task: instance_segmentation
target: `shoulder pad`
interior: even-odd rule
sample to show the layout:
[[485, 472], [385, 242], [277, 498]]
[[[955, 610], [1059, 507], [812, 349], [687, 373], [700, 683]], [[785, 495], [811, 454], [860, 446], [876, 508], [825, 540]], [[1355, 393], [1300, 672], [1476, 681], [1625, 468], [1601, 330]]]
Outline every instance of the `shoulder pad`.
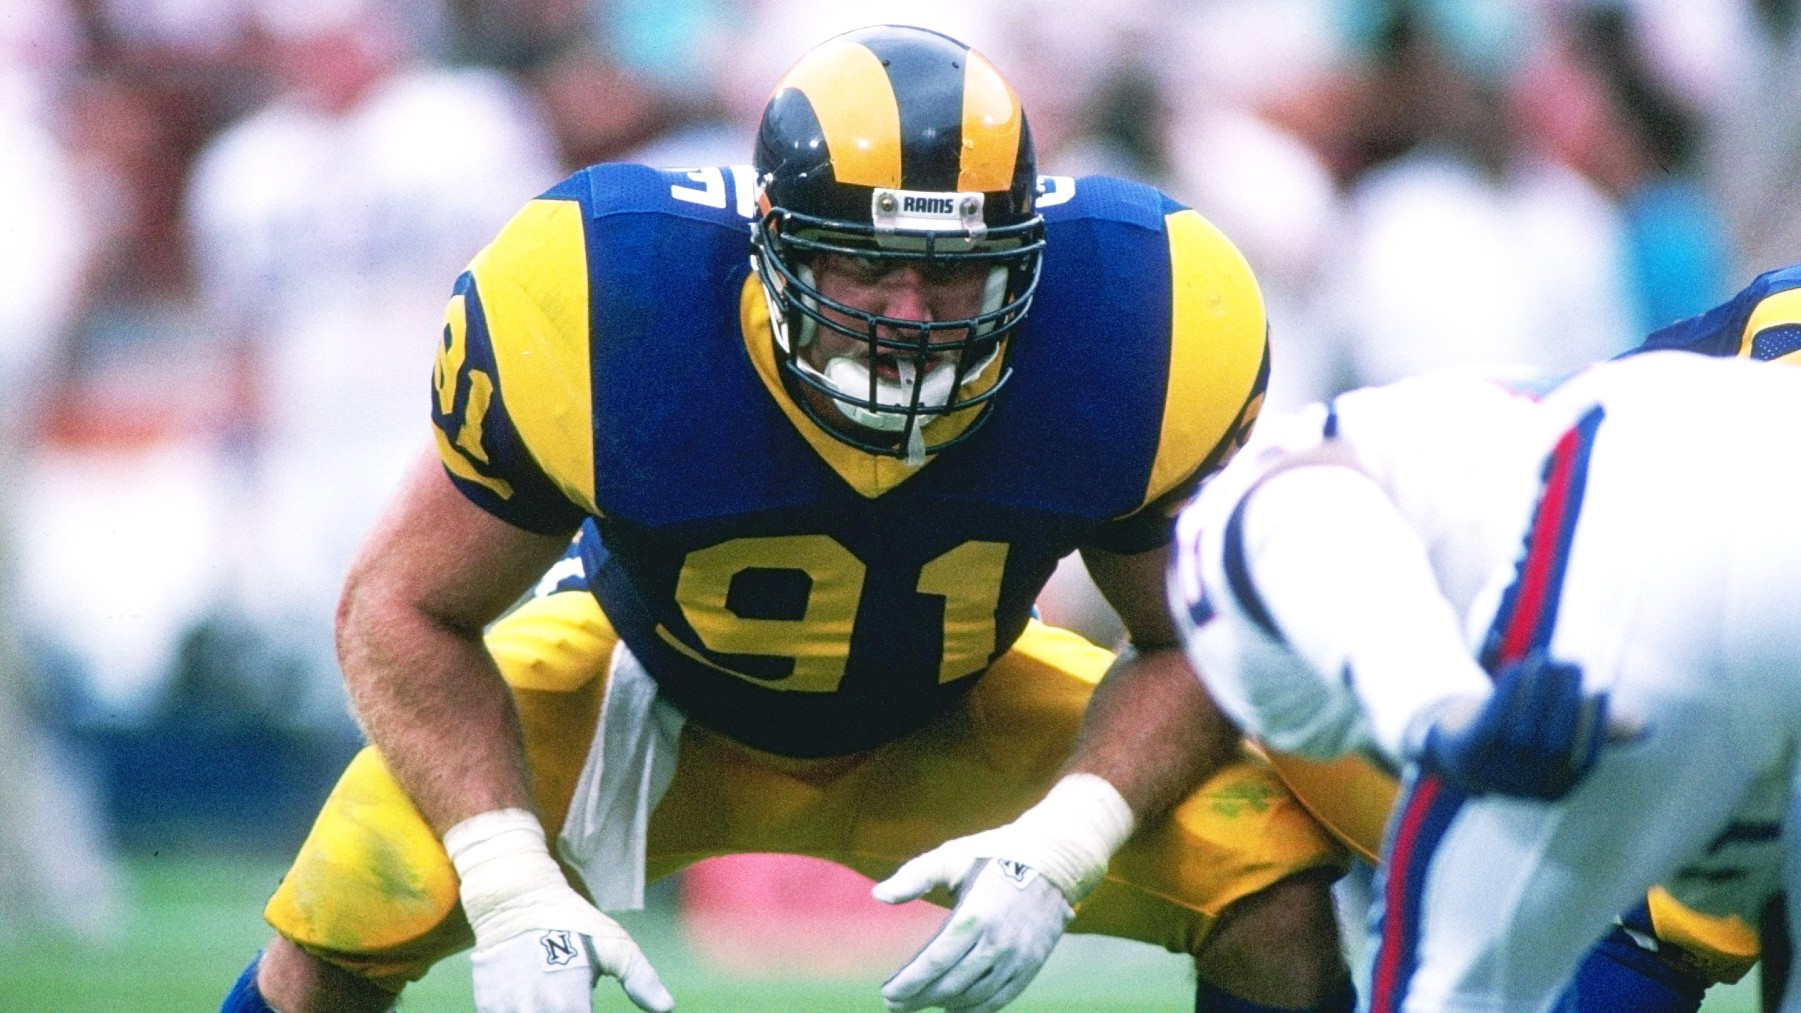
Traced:
[[662, 169], [631, 163], [601, 163], [579, 171], [542, 195], [547, 198], [576, 200], [584, 206], [590, 218], [633, 213], [660, 213], [713, 221], [748, 224], [756, 216], [754, 171], [749, 165]]

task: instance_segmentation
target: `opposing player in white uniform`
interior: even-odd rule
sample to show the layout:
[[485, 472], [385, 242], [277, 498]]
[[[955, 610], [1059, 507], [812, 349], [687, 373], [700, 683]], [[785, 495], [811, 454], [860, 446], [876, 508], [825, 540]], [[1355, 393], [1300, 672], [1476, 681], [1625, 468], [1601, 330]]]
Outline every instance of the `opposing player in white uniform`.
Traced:
[[[1548, 1009], [1584, 950], [1657, 882], [1700, 911], [1754, 916], [1781, 876], [1782, 820], [1791, 793], [1801, 721], [1801, 463], [1790, 442], [1801, 421], [1801, 372], [1658, 352], [1596, 367], [1538, 400], [1472, 375], [1438, 375], [1354, 393], [1267, 426], [1184, 514], [1170, 591], [1190, 656], [1223, 709], [1272, 748], [1321, 758], [1365, 750], [1407, 769], [1407, 788], [1388, 829], [1377, 915], [1378, 943], [1364, 992], [1373, 1011], [1528, 1011]], [[1796, 897], [1801, 858], [1789, 859], [1790, 897]]]

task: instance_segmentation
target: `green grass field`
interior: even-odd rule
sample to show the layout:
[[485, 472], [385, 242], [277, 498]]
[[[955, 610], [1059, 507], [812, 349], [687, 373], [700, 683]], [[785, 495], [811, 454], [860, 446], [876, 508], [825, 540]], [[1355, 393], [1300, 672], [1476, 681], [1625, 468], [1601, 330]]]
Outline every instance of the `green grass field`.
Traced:
[[[0, 1012], [21, 1013], [212, 1011], [266, 933], [258, 912], [284, 867], [280, 857], [175, 852], [166, 850], [128, 859], [129, 915], [116, 940], [90, 945], [49, 937], [22, 937], [0, 940]], [[623, 919], [659, 969], [683, 1013], [741, 1013], [745, 1011], [881, 1011], [877, 988], [887, 969], [872, 969], [864, 976], [819, 980], [730, 977], [705, 965], [686, 945], [666, 903]], [[1185, 960], [1147, 946], [1086, 937], [1069, 937], [1025, 995], [1008, 1009], [1027, 1013], [1132, 1011], [1182, 1013], [1191, 1009], [1192, 992]], [[471, 1011], [467, 958], [443, 963], [406, 994], [403, 1011]], [[1703, 1013], [1754, 1013], [1755, 987], [1749, 982], [1732, 989], [1715, 989]], [[631, 1009], [622, 994], [603, 985], [600, 1010]]]

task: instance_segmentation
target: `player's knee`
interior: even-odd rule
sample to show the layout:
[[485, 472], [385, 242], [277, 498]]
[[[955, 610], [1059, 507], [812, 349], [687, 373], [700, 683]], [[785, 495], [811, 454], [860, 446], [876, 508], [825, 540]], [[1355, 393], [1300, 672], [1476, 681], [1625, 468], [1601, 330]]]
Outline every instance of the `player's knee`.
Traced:
[[371, 981], [321, 959], [278, 935], [244, 974], [221, 1008], [222, 1013], [385, 1013], [393, 1008], [397, 996]]
[[1250, 1001], [1249, 1007], [1298, 1010], [1329, 1009], [1343, 1003], [1348, 987], [1348, 971], [1343, 957], [1330, 886], [1335, 874], [1322, 869], [1297, 874], [1234, 903], [1223, 915], [1196, 957], [1197, 974], [1203, 986]]

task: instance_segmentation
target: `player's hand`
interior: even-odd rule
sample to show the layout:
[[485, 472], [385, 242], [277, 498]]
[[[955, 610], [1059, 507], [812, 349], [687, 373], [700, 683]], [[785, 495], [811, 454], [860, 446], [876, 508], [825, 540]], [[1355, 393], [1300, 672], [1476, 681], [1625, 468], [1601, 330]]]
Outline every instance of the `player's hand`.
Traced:
[[601, 976], [616, 978], [632, 1002], [647, 1013], [669, 1013], [675, 1003], [644, 955], [623, 927], [593, 906], [570, 886], [546, 848], [544, 833], [535, 816], [521, 809], [502, 809], [473, 816], [444, 833], [444, 843], [460, 878], [459, 893], [476, 940], [472, 958], [475, 1005], [478, 1013], [592, 1013], [592, 989]]
[[1105, 779], [1090, 773], [1073, 773], [1060, 780], [1041, 801], [1004, 826], [952, 840], [905, 863], [872, 891], [876, 898], [890, 904], [911, 901], [939, 887], [951, 892], [957, 903], [938, 933], [882, 987], [886, 1007], [898, 1013], [934, 1006], [989, 1013], [1015, 998], [1035, 976], [1073, 916], [1073, 906], [1098, 885], [1115, 850], [1130, 836], [1136, 820], [1120, 793]]
[[1490, 793], [1545, 800], [1559, 799], [1573, 789], [1596, 763], [1602, 742], [1608, 735], [1608, 693], [1583, 694], [1581, 668], [1535, 653], [1500, 670], [1490, 697], [1478, 708], [1447, 706], [1434, 715], [1416, 757], [1424, 770], [1437, 774], [1452, 786], [1471, 796]]
[[898, 1013], [932, 1007], [988, 1013], [1009, 1003], [1029, 984], [1049, 955], [1074, 913], [1066, 894], [1035, 868], [1008, 859], [975, 854], [991, 850], [993, 831], [953, 841], [911, 860], [875, 888], [874, 896], [890, 904], [914, 900], [938, 886], [952, 891], [957, 903], [937, 934], [904, 966], [882, 986], [885, 1007]]
[[601, 976], [616, 978], [633, 1004], [649, 1013], [666, 1013], [674, 1008], [674, 1001], [635, 942], [619, 924], [596, 909], [565, 885], [566, 896], [525, 896], [518, 899], [520, 911], [496, 912], [511, 923], [534, 925], [495, 941], [479, 941], [471, 957], [477, 1013], [592, 1013], [592, 989]]

